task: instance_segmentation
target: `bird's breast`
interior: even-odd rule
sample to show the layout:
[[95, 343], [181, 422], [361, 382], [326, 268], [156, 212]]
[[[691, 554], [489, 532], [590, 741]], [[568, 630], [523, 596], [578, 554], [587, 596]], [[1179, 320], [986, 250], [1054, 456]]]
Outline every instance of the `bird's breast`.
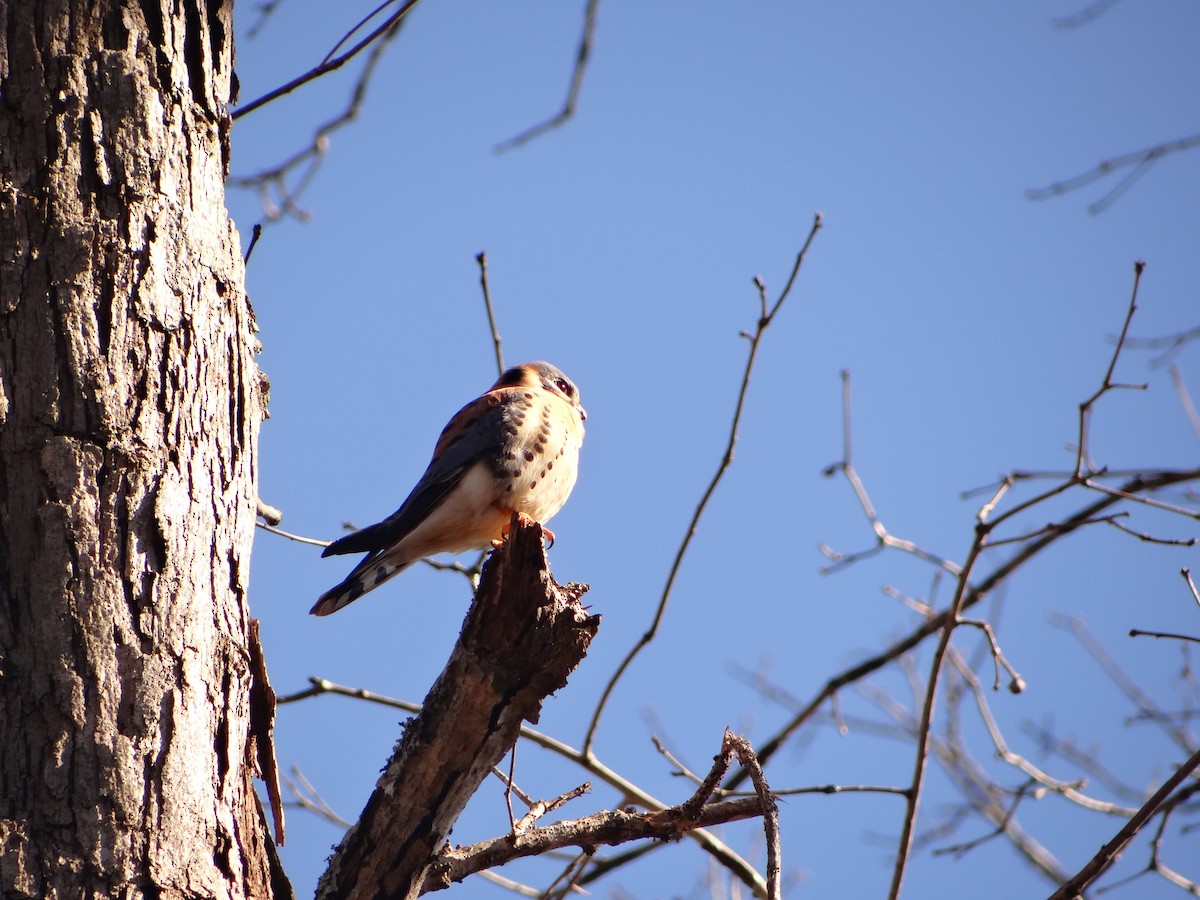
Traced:
[[500, 505], [528, 515], [543, 524], [561, 509], [572, 491], [577, 477], [579, 452], [584, 429], [574, 408], [556, 396], [528, 391], [518, 395], [506, 409], [503, 424], [503, 439], [492, 463], [497, 482]]

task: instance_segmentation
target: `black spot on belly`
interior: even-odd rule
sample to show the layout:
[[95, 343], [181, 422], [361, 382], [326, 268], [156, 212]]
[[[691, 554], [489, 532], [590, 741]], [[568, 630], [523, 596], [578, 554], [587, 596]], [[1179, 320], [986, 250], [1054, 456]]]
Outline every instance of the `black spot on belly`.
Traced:
[[523, 455], [526, 461], [532, 461], [534, 458], [534, 454], [531, 450], [526, 450]]

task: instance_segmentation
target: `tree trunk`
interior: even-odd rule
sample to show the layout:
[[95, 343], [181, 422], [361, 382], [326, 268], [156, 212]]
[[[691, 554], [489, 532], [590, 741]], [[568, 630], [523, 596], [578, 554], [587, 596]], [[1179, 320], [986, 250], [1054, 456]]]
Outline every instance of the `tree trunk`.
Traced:
[[0, 780], [0, 897], [275, 897], [288, 895], [251, 782], [247, 581], [255, 511], [255, 451], [264, 398], [236, 233], [224, 209], [229, 93], [233, 82], [231, 5], [218, 2], [0, 2]]

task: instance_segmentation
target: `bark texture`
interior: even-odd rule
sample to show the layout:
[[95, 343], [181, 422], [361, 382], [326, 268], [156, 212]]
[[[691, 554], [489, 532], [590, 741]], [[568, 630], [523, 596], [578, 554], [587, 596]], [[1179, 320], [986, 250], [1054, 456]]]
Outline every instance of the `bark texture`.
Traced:
[[230, 3], [183, 0], [178, 3], [65, 0], [56, 2], [0, 2], [0, 895], [6, 898], [108, 897], [256, 897], [291, 895], [274, 859], [247, 763], [250, 674], [246, 593], [255, 508], [255, 450], [264, 397], [237, 238], [224, 206], [233, 35]]
[[559, 586], [550, 575], [539, 525], [513, 517], [508, 541], [492, 555], [484, 567], [479, 588], [449, 661], [425, 700], [421, 714], [410, 720], [358, 823], [345, 835], [317, 889], [318, 900], [349, 900], [417, 898], [425, 885], [425, 875], [470, 796], [517, 739], [522, 720], [537, 722], [543, 700], [560, 687], [583, 658], [599, 625], [599, 615], [588, 615], [577, 598], [587, 589], [581, 585]]

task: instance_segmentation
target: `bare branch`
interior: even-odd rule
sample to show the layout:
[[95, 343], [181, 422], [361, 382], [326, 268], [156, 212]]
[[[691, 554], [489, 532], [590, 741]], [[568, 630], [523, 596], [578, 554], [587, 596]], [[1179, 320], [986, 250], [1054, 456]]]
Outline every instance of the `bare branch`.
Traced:
[[252, 253], [261, 237], [263, 230], [261, 223], [255, 223], [252, 229], [252, 235], [250, 243], [245, 253], [243, 260], [244, 265], [248, 264]]
[[763, 312], [750, 339], [750, 346], [725, 449], [720, 462], [691, 517], [688, 528], [677, 551], [650, 627], [626, 655], [608, 682], [596, 706], [584, 740], [583, 753], [590, 754], [596, 731], [604, 709], [614, 688], [641, 650], [655, 638], [667, 607], [676, 577], [708, 503], [726, 471], [733, 461], [741, 420], [761, 339], [790, 292], [814, 238], [822, 225], [823, 218], [819, 211], [815, 216], [809, 233], [795, 261], [788, 282], [772, 308], [768, 312], [761, 280], [756, 278]]
[[257, 521], [255, 526], [261, 529], [296, 542], [322, 547], [330, 546], [331, 541], [313, 538], [299, 535], [286, 531], [264, 521]]
[[[830, 677], [820, 689], [804, 704], [798, 704], [799, 711], [768, 741], [758, 749], [759, 759], [765, 761], [776, 753], [790, 737], [813, 717], [822, 706], [844, 687], [858, 682], [906, 654], [944, 627], [949, 611], [944, 611], [925, 620], [907, 635], [880, 651]], [[1117, 502], [1117, 497], [1104, 496], [1082, 508], [1062, 521], [1062, 530], [1047, 534], [1026, 544], [972, 588], [962, 605], [963, 610], [971, 608], [1002, 585], [1027, 562]], [[1188, 470], [1148, 472], [1134, 477], [1122, 486], [1125, 491], [1132, 493], [1157, 490], [1171, 485], [1200, 480], [1200, 467]], [[732, 776], [727, 788], [736, 787], [747, 775], [739, 771]]]
[[1079, 11], [1068, 16], [1052, 19], [1053, 24], [1060, 28], [1074, 28], [1095, 20], [1117, 4], [1118, 0], [1095, 0]]
[[[1075, 470], [1076, 479], [1083, 479], [1085, 462], [1089, 473], [1095, 473], [1096, 469], [1090, 462], [1087, 451], [1088, 437], [1088, 428], [1091, 411], [1097, 401], [1108, 391], [1122, 386], [1113, 383], [1112, 378], [1117, 362], [1125, 343], [1129, 327], [1137, 307], [1137, 295], [1141, 277], [1146, 264], [1139, 260], [1134, 265], [1135, 276], [1126, 316], [1118, 339], [1101, 385], [1092, 396], [1079, 405], [1078, 440]], [[1144, 384], [1139, 389], [1146, 389]]]
[[492, 151], [498, 154], [523, 145], [549, 131], [561, 126], [574, 115], [592, 45], [599, 0], [587, 0], [584, 15], [585, 19], [567, 96], [563, 106], [557, 114], [542, 122], [495, 146]]
[[962, 618], [959, 624], [973, 626], [983, 631], [988, 641], [995, 668], [994, 690], [999, 690], [1000, 684], [1000, 668], [1003, 667], [1010, 677], [1009, 689], [1011, 693], [1018, 694], [1023, 692], [1026, 686], [1024, 680], [1002, 653], [991, 626], [986, 620]]
[[851, 455], [852, 439], [852, 409], [851, 374], [848, 369], [841, 372], [843, 392], [843, 458], [838, 462], [830, 465], [822, 471], [827, 478], [840, 471], [845, 475], [877, 539], [876, 545], [866, 550], [847, 554], [839, 552], [822, 543], [819, 548], [824, 555], [831, 560], [831, 564], [820, 569], [821, 574], [830, 574], [881, 552], [888, 547], [909, 553], [936, 566], [952, 575], [958, 576], [960, 570], [955, 563], [929, 552], [912, 541], [895, 537], [889, 533], [878, 515], [854, 466]]
[[480, 252], [476, 257], [480, 272], [480, 278], [481, 286], [499, 374], [503, 374], [505, 370], [503, 357], [502, 342], [498, 329], [491, 297], [488, 275], [488, 265], [486, 252]]
[[1186, 635], [1177, 633], [1141, 630], [1134, 628], [1129, 631], [1129, 637], [1147, 636], [1155, 638], [1172, 639], [1200, 643], [1200, 636]]
[[1189, 343], [1200, 338], [1200, 326], [1169, 335], [1153, 338], [1127, 338], [1126, 343], [1127, 347], [1143, 349], [1162, 349], [1162, 352], [1150, 360], [1150, 368], [1156, 368], [1172, 358], [1181, 349]]
[[[757, 797], [706, 804], [696, 819], [684, 819], [680, 807], [672, 807], [662, 811], [639, 813], [617, 810], [601, 812], [584, 818], [553, 823], [516, 836], [506, 835], [468, 846], [448, 849], [435, 859], [426, 876], [423, 892], [445, 888], [473, 873], [517, 859], [540, 855], [549, 851], [574, 846], [589, 847], [620, 844], [650, 838], [667, 839], [695, 830], [760, 816], [763, 812]], [[755, 891], [760, 896], [767, 896], [765, 884]]]
[[[945, 774], [967, 799], [967, 805], [956, 814], [953, 821], [938, 831], [942, 834], [952, 833], [971, 811], [979, 814], [996, 826], [997, 830], [970, 844], [976, 846], [986, 840], [1003, 835], [1025, 859], [1054, 884], [1061, 883], [1068, 875], [1051, 853], [1020, 826], [1015, 814], [1015, 805], [1002, 802], [1007, 795], [1018, 801], [1037, 794], [1026, 786], [1013, 791], [1003, 787], [994, 781], [971, 755], [961, 737], [952, 726], [947, 726], [947, 736], [931, 735], [931, 749]], [[859, 691], [886, 712], [901, 728], [905, 736], [915, 735], [919, 725], [912, 712], [882, 691], [865, 682], [859, 685]], [[957, 708], [957, 704], [953, 702], [948, 704], [952, 714]], [[966, 852], [967, 845], [959, 844], [960, 852]], [[857, 727], [863, 729], [867, 723], [859, 723]], [[909, 792], [906, 788], [902, 793], [906, 797]], [[927, 837], [921, 840], [928, 843]]]
[[1200, 438], [1200, 417], [1184, 382], [1178, 365], [1173, 364], [1169, 371], [1178, 397], [1194, 433]]
[[1173, 774], [1135, 814], [1123, 828], [1074, 876], [1065, 883], [1051, 896], [1050, 900], [1074, 900], [1082, 895], [1085, 888], [1108, 868], [1128, 843], [1145, 825], [1149, 820], [1169, 799], [1171, 795], [1200, 765], [1200, 751], [1197, 751]]
[[1181, 569], [1181, 574], [1188, 586], [1193, 597], [1199, 606], [1200, 604], [1200, 591], [1191, 576], [1191, 570], [1188, 568]]
[[1114, 658], [1091, 633], [1082, 619], [1051, 616], [1051, 624], [1069, 631], [1076, 638], [1109, 678], [1148, 720], [1160, 724], [1168, 735], [1184, 752], [1191, 753], [1197, 748], [1197, 742], [1190, 732], [1161, 715], [1161, 710], [1156, 702], [1122, 668]]
[[760, 764], [748, 740], [740, 736], [734, 736], [727, 728], [726, 733], [726, 746], [731, 746], [743, 768], [750, 772], [750, 776], [762, 809], [767, 855], [767, 896], [773, 900], [781, 900], [781, 878], [782, 868], [778, 810], [773, 796], [768, 786]]
[[[635, 803], [648, 810], [660, 812], [667, 809], [667, 805], [602, 763], [593, 753], [586, 753], [522, 723], [519, 736], [577, 765], [619, 792], [629, 802]], [[415, 714], [422, 712], [422, 705], [375, 693], [366, 689], [349, 687], [321, 678], [309, 678], [310, 688], [279, 698], [278, 703], [296, 702], [325, 694], [332, 694], [374, 703]], [[752, 866], [711, 833], [700, 828], [687, 834], [711, 856], [745, 884], [753, 886], [759, 877]]]
[[1108, 523], [1119, 530], [1144, 542], [1170, 546], [1190, 547], [1197, 545], [1198, 539], [1194, 537], [1184, 539], [1164, 538], [1155, 536], [1145, 532], [1138, 531], [1122, 524], [1118, 519], [1123, 514], [1119, 514], [1112, 517]]
[[[756, 798], [710, 803], [713, 794], [735, 754], [744, 767], [757, 768], [757, 762], [749, 742], [726, 729], [721, 750], [714, 758], [713, 767], [690, 799], [673, 807], [639, 815], [627, 811], [605, 812], [582, 819], [517, 833], [468, 847], [444, 851], [427, 874], [424, 891], [445, 887], [482, 868], [490, 868], [521, 857], [535, 855], [568, 846], [579, 846], [587, 851], [601, 844], [615, 845], [645, 837], [674, 838], [704, 826], [761, 815], [768, 835], [768, 873], [765, 881], [757, 878], [749, 883], [756, 896], [777, 900], [781, 895], [778, 838], [778, 816], [773, 798], [759, 768], [756, 783]], [[716, 821], [707, 821], [715, 812], [721, 815]]]
[[906, 809], [889, 894], [890, 900], [895, 900], [899, 897], [911, 849], [917, 812], [922, 794], [931, 732], [931, 727], [942, 667], [950, 649], [950, 641], [954, 630], [960, 621], [960, 616], [972, 592], [969, 579], [986, 539], [987, 533], [982, 522], [976, 527], [976, 536], [960, 574], [950, 607], [946, 612], [930, 668], [917, 734], [917, 746], [909, 794], [906, 798]]
[[333, 809], [301, 771], [298, 766], [292, 766], [291, 775], [282, 775], [282, 780], [294, 800], [290, 805], [306, 810], [344, 829], [349, 828], [353, 824], [338, 814]]
[[339, 68], [399, 23], [417, 4], [420, 0], [409, 0], [372, 32], [344, 53], [336, 57], [332, 55], [341, 46], [368, 20], [396, 0], [387, 0], [343, 37], [325, 59], [319, 64], [300, 76], [232, 112], [231, 118], [236, 120], [289, 93], [301, 86]]
[[[399, 35], [406, 9], [401, 11], [387, 22], [382, 31], [376, 31], [378, 39], [368, 56], [350, 93], [350, 99], [342, 112], [318, 127], [308, 145], [276, 165], [247, 176], [235, 176], [228, 179], [230, 186], [256, 190], [268, 220], [275, 221], [288, 214], [302, 220], [308, 219], [308, 212], [299, 207], [298, 199], [313, 180], [328, 150], [332, 133], [357, 119], [376, 67], [390, 44]], [[292, 172], [307, 163], [307, 167], [293, 184], [288, 184]], [[360, 23], [338, 43], [338, 47], [364, 23]], [[234, 119], [250, 110], [244, 108], [233, 114]], [[377, 11], [395, 0], [388, 0]]]
[[1031, 200], [1042, 200], [1058, 196], [1083, 187], [1123, 168], [1130, 168], [1130, 172], [1099, 200], [1089, 205], [1088, 209], [1091, 214], [1098, 214], [1110, 206], [1158, 161], [1168, 155], [1200, 145], [1200, 134], [1164, 142], [1142, 150], [1122, 154], [1103, 161], [1094, 167], [1078, 175], [1054, 183], [1046, 187], [1027, 190], [1026, 195]]

